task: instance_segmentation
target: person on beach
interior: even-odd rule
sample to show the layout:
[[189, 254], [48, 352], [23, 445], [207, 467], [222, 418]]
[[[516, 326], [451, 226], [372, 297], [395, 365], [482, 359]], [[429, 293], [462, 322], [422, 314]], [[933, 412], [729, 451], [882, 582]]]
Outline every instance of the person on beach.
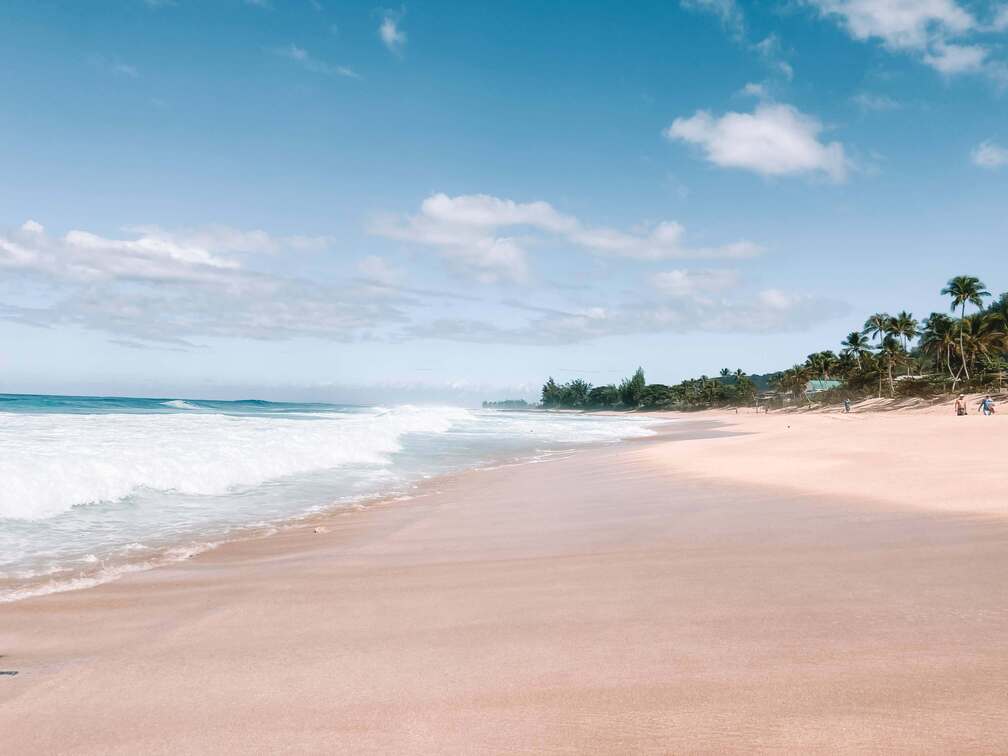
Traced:
[[844, 413], [850, 413], [851, 407], [850, 400], [845, 398], [843, 401]]
[[957, 416], [963, 416], [967, 414], [967, 409], [965, 401], [965, 395], [960, 394], [956, 400], [955, 405], [955, 412]]
[[985, 416], [989, 416], [994, 414], [994, 402], [988, 394], [980, 403], [978, 406], [981, 413]]

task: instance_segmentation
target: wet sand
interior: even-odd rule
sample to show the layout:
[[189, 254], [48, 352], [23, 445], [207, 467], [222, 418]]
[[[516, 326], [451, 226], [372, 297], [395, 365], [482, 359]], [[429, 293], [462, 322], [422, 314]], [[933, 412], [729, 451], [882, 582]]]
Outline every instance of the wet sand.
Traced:
[[[736, 426], [744, 435], [726, 436], [712, 422], [686, 422], [666, 440], [582, 451], [564, 459], [466, 474], [438, 481], [423, 497], [329, 517], [318, 535], [309, 527], [223, 547], [182, 564], [131, 576], [97, 588], [0, 605], [0, 669], [18, 669], [18, 677], [0, 677], [0, 748], [14, 753], [435, 752], [972, 752], [1008, 752], [1008, 521], [992, 501], [1008, 502], [1008, 476], [993, 475], [984, 498], [947, 512], [919, 494], [941, 478], [947, 429], [891, 417], [885, 453], [873, 447], [869, 482], [824, 489], [806, 469], [825, 448], [836, 458], [829, 476], [860, 481], [859, 433], [831, 433], [833, 419], [802, 421], [780, 431]], [[871, 495], [878, 480], [886, 495]]]

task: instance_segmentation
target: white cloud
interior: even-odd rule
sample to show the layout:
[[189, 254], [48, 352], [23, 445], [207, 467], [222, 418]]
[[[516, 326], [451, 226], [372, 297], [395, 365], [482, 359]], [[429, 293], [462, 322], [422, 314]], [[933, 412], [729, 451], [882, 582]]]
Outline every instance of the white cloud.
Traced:
[[631, 301], [609, 305], [587, 305], [566, 311], [543, 309], [542, 314], [523, 324], [512, 325], [461, 318], [444, 318], [407, 327], [403, 335], [414, 338], [434, 338], [487, 343], [564, 344], [589, 341], [606, 337], [634, 334], [709, 332], [756, 333], [804, 330], [813, 324], [846, 314], [849, 308], [840, 302], [771, 289], [759, 292], [756, 296], [729, 301], [702, 296], [665, 297], [660, 301], [648, 301], [637, 296]]
[[724, 26], [735, 35], [740, 37], [744, 34], [745, 20], [742, 10], [734, 0], [680, 0], [680, 6], [687, 10], [711, 13], [719, 18]]
[[611, 228], [588, 226], [575, 217], [561, 213], [545, 201], [521, 203], [488, 195], [465, 195], [453, 197], [440, 193], [424, 199], [417, 215], [381, 217], [372, 224], [371, 231], [380, 236], [437, 248], [442, 257], [473, 274], [485, 283], [506, 280], [517, 282], [526, 280], [529, 272], [527, 248], [555, 237], [597, 254], [649, 260], [684, 258], [742, 258], [755, 256], [761, 252], [760, 246], [744, 240], [716, 247], [692, 247], [685, 243], [683, 226], [673, 221], [658, 222], [644, 232], [631, 233]]
[[398, 27], [399, 21], [399, 17], [392, 13], [386, 13], [383, 17], [378, 30], [379, 36], [384, 45], [393, 53], [399, 54], [405, 46], [407, 41], [407, 34]]
[[997, 32], [1008, 30], [1008, 4], [1003, 4], [998, 8], [992, 21], [987, 29], [988, 31]]
[[310, 72], [331, 76], [340, 76], [359, 79], [359, 75], [348, 66], [340, 65], [333, 65], [315, 58], [305, 49], [292, 43], [287, 46], [273, 50], [274, 54], [278, 55], [294, 62]]
[[696, 297], [718, 293], [736, 287], [740, 282], [740, 276], [737, 270], [729, 269], [716, 269], [694, 270], [675, 269], [656, 273], [652, 278], [652, 284], [656, 289], [665, 294], [675, 296], [689, 296]]
[[790, 64], [783, 60], [783, 52], [780, 39], [777, 35], [772, 33], [757, 43], [751, 46], [764, 60], [767, 64], [784, 78], [789, 81], [793, 79], [794, 74], [793, 69]]
[[768, 97], [767, 87], [763, 84], [750, 82], [750, 83], [745, 84], [741, 91], [741, 94], [754, 97], [761, 99]]
[[892, 98], [885, 95], [881, 95], [868, 92], [859, 92], [851, 98], [851, 102], [863, 111], [890, 111], [897, 110], [902, 108], [902, 104]]
[[1006, 76], [1004, 64], [991, 60], [991, 48], [985, 45], [966, 41], [977, 34], [1002, 30], [1002, 23], [1008, 27], [1008, 17], [1002, 7], [989, 24], [982, 24], [968, 9], [955, 0], [806, 0], [824, 16], [838, 20], [853, 38], [861, 41], [878, 40], [889, 50], [911, 54], [945, 76], [983, 72], [999, 82]]
[[842, 181], [846, 175], [848, 163], [843, 146], [838, 142], [823, 143], [818, 137], [823, 128], [819, 120], [788, 105], [764, 103], [757, 106], [753, 113], [730, 112], [716, 118], [706, 111], [699, 111], [690, 118], [678, 118], [664, 132], [666, 138], [696, 145], [703, 149], [709, 161], [722, 167], [744, 169], [766, 176], [778, 176], [822, 173], [835, 181]]
[[375, 296], [369, 287], [339, 288], [261, 272], [250, 267], [256, 253], [315, 248], [314, 236], [275, 237], [260, 231], [242, 231], [222, 226], [173, 232], [150, 227], [113, 238], [80, 229], [50, 237], [37, 222], [28, 222], [15, 231], [0, 234], [0, 264], [5, 280], [22, 282], [17, 290], [32, 293], [32, 305], [0, 303], [1, 319], [39, 326], [72, 325], [105, 332], [135, 342], [191, 346], [193, 338], [210, 337], [281, 339], [304, 335], [333, 340], [350, 340], [374, 328], [403, 324], [407, 319], [398, 307], [404, 300]]
[[359, 260], [356, 267], [361, 276], [369, 282], [388, 287], [397, 286], [402, 283], [405, 277], [404, 271], [391, 265], [382, 257], [372, 255]]
[[905, 50], [923, 50], [936, 38], [965, 33], [976, 26], [975, 19], [953, 0], [810, 0], [822, 14], [837, 17], [853, 37], [860, 40], [876, 38], [892, 49]]
[[152, 281], [209, 281], [225, 272], [242, 269], [241, 255], [275, 253], [285, 250], [319, 250], [329, 245], [328, 238], [304, 236], [276, 237], [259, 230], [244, 231], [225, 226], [212, 226], [172, 232], [153, 226], [132, 227], [125, 229], [133, 238], [110, 238], [82, 230], [70, 230], [61, 238], [49, 238], [41, 224], [29, 219], [21, 227], [20, 232], [0, 237], [0, 267], [43, 274], [53, 279], [91, 281], [121, 279]]
[[938, 42], [933, 47], [932, 51], [925, 54], [923, 59], [929, 65], [941, 73], [947, 75], [952, 75], [964, 73], [979, 72], [984, 69], [989, 51], [984, 47], [977, 45], [961, 45]]
[[976, 165], [988, 169], [998, 169], [1008, 164], [1008, 149], [990, 140], [985, 140], [971, 152], [971, 160]]

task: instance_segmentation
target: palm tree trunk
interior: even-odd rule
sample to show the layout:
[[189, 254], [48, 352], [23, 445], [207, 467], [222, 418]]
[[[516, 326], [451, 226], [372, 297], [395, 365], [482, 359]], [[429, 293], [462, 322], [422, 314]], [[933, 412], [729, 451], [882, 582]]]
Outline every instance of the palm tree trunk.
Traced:
[[964, 349], [963, 332], [965, 308], [965, 301], [962, 306], [960, 324], [960, 354], [962, 362], [962, 366], [967, 381], [970, 381], [970, 375], [966, 363], [966, 357]]

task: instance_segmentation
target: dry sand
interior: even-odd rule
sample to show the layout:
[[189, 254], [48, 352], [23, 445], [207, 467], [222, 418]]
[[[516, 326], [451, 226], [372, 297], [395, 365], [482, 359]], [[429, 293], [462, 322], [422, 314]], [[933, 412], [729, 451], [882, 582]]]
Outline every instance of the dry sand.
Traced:
[[1007, 752], [1008, 747], [1008, 477], [1001, 472], [1008, 429], [1001, 417], [772, 415], [686, 420], [668, 439], [579, 452], [565, 459], [467, 474], [439, 481], [424, 497], [328, 518], [323, 534], [304, 527], [260, 540], [234, 543], [176, 566], [133, 575], [102, 587], [0, 605], [0, 668], [20, 670], [18, 677], [0, 677], [0, 751], [13, 753], [404, 752]]

